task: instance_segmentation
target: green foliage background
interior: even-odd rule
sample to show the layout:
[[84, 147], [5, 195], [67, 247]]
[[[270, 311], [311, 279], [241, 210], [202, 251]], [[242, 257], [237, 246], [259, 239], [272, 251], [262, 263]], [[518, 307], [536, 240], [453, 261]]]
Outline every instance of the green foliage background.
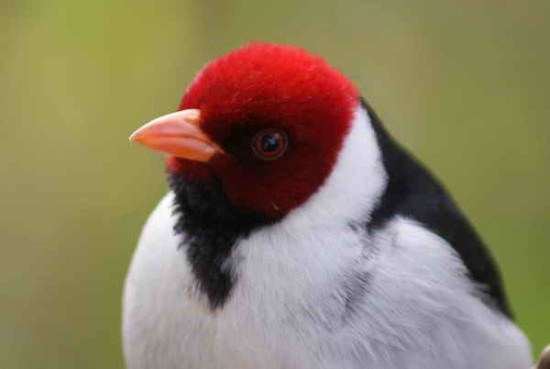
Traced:
[[0, 246], [2, 250], [0, 264], [0, 366], [4, 368], [123, 368], [120, 341], [120, 296], [125, 272], [143, 221], [165, 190], [161, 157], [128, 143], [129, 132], [149, 119], [174, 110], [187, 83], [205, 61], [251, 40], [262, 40], [300, 45], [321, 55], [351, 78], [376, 108], [390, 130], [443, 179], [490, 246], [501, 267], [518, 320], [537, 350], [550, 341], [550, 192], [548, 164], [550, 157], [550, 69], [550, 3], [546, 0], [390, 0], [290, 1], [264, 2], [251, 0], [69, 1], [0, 0]]

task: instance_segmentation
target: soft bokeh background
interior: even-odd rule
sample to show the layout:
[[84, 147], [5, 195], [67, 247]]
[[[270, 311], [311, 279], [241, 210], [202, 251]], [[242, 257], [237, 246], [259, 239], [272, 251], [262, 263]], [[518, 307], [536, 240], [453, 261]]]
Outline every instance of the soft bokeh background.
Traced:
[[548, 163], [550, 156], [550, 47], [550, 2], [546, 0], [399, 0], [281, 1], [268, 3], [254, 0], [88, 1], [54, 0], [50, 1], [2, 0], [0, 4], [0, 244], [1, 248], [0, 363], [1, 368], [123, 368], [120, 341], [120, 295], [125, 274], [142, 222], [165, 190], [161, 157], [128, 143], [128, 133], [149, 119], [174, 109], [187, 82], [205, 61], [253, 39], [300, 45], [323, 56], [353, 80], [382, 116], [390, 130], [440, 176], [480, 231], [501, 266], [517, 319], [537, 350], [550, 341], [550, 177]]

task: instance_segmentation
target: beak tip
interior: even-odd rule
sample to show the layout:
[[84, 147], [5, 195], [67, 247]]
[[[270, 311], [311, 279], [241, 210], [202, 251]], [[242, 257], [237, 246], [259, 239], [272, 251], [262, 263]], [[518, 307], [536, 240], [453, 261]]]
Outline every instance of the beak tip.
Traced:
[[138, 129], [129, 136], [128, 140], [132, 142], [141, 142], [142, 134], [141, 136], [141, 131], [142, 130]]

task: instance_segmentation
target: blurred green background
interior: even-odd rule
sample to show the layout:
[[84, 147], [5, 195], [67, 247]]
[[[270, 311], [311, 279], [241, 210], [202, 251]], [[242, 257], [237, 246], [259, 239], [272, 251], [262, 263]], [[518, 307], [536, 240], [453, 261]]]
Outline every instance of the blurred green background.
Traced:
[[1, 1], [0, 6], [0, 201], [1, 288], [0, 364], [1, 368], [123, 368], [120, 341], [120, 295], [126, 270], [143, 221], [166, 189], [161, 157], [129, 143], [127, 137], [132, 130], [151, 118], [174, 110], [188, 81], [205, 61], [253, 39], [300, 45], [323, 56], [352, 79], [378, 111], [391, 131], [441, 177], [488, 243], [502, 269], [510, 297], [521, 327], [525, 330], [537, 352], [550, 340], [550, 178], [548, 163], [550, 156], [550, 70], [550, 2], [546, 0], [489, 0], [281, 1], [269, 3], [254, 0], [118, 1]]

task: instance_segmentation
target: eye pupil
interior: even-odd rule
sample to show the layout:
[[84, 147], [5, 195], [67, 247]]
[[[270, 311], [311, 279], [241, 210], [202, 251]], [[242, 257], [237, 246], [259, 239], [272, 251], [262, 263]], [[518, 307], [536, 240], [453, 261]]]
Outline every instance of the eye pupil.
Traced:
[[271, 134], [267, 134], [261, 137], [261, 147], [264, 152], [272, 153], [272, 152], [276, 151], [279, 146], [281, 143], [281, 135], [277, 133], [273, 133]]
[[285, 133], [276, 129], [267, 129], [258, 133], [252, 140], [252, 148], [257, 157], [263, 160], [271, 160], [276, 159], [283, 155], [287, 147], [288, 141]]

